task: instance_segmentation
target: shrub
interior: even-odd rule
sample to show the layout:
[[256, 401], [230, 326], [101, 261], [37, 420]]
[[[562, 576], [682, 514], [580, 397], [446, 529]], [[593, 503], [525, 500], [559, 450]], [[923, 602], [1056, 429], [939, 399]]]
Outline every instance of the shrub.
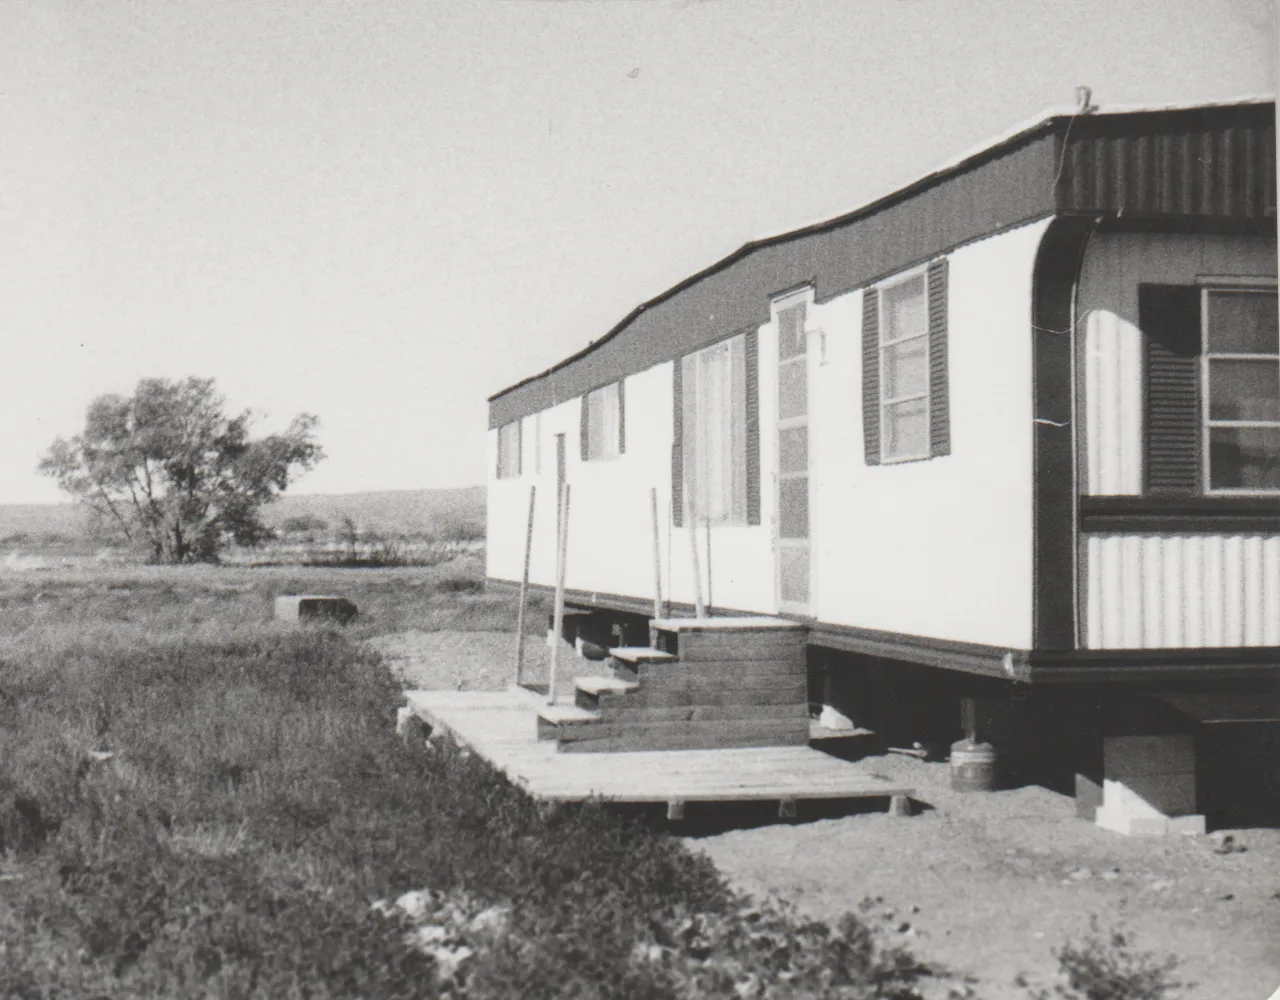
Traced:
[[297, 534], [314, 532], [327, 531], [330, 526], [328, 520], [313, 514], [303, 514], [285, 518], [280, 525], [282, 531], [289, 534]]
[[1105, 935], [1100, 932], [1094, 917], [1090, 924], [1090, 933], [1079, 942], [1069, 942], [1053, 952], [1066, 983], [1055, 985], [1052, 992], [1037, 989], [1030, 992], [1033, 1000], [1143, 1000], [1174, 1000], [1176, 990], [1185, 985], [1173, 977], [1179, 961], [1173, 955], [1160, 960], [1153, 953], [1133, 951], [1130, 935], [1116, 929]]

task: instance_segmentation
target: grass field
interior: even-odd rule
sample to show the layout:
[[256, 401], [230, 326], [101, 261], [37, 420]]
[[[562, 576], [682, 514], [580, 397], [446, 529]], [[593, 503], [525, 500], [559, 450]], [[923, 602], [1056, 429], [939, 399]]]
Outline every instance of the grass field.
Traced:
[[[732, 893], [710, 862], [661, 832], [592, 805], [545, 813], [475, 758], [445, 743], [406, 744], [391, 725], [402, 694], [389, 669], [362, 639], [409, 629], [509, 630], [514, 617], [510, 598], [483, 594], [477, 560], [461, 559], [431, 568], [368, 570], [110, 566], [0, 573], [0, 996], [19, 998], [566, 997], [914, 997], [931, 976], [907, 951], [886, 947], [855, 917], [825, 923]], [[283, 592], [341, 592], [360, 606], [360, 618], [346, 629], [292, 628], [270, 620], [272, 599]]]
[[[482, 539], [485, 526], [485, 499], [483, 486], [451, 489], [385, 491], [345, 494], [285, 495], [262, 512], [266, 523], [278, 531], [303, 518], [325, 526], [310, 533], [312, 542], [336, 538], [341, 533], [345, 518], [361, 531], [385, 539]], [[50, 556], [92, 552], [102, 546], [89, 536], [85, 508], [69, 503], [58, 504], [0, 505], [0, 551], [38, 550]]]

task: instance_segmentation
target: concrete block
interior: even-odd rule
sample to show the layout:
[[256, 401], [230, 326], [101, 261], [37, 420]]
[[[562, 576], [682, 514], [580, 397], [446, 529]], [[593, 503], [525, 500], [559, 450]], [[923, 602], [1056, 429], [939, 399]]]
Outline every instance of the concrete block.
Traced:
[[1140, 836], [1203, 835], [1206, 828], [1205, 817], [1199, 814], [1175, 817], [1150, 816], [1144, 817], [1126, 816], [1116, 812], [1107, 812], [1105, 808], [1098, 810], [1096, 823], [1101, 828], [1128, 836]]
[[274, 611], [276, 619], [295, 623], [305, 621], [332, 620], [344, 625], [358, 614], [356, 605], [343, 597], [327, 595], [282, 595], [275, 598]]
[[1196, 809], [1195, 773], [1180, 774], [1127, 776], [1122, 780], [1128, 794], [1144, 801], [1164, 816], [1177, 816], [1193, 813]]
[[1167, 819], [1167, 833], [1176, 835], [1197, 836], [1204, 836], [1206, 832], [1206, 817], [1202, 814], [1181, 815]]
[[1188, 735], [1111, 737], [1104, 740], [1104, 770], [1107, 776], [1174, 774], [1193, 772], [1195, 768], [1194, 738]]
[[1084, 774], [1075, 773], [1075, 798], [1076, 814], [1078, 818], [1093, 821], [1096, 817], [1096, 813], [1103, 800], [1103, 789], [1101, 784]]

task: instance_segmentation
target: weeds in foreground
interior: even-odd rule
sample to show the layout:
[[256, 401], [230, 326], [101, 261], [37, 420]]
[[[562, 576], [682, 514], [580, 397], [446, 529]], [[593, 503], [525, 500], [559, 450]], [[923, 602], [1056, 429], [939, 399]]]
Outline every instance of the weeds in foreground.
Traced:
[[[244, 618], [243, 609], [263, 597], [251, 586], [208, 602], [198, 627], [176, 610], [195, 597], [185, 581], [214, 579], [205, 575], [145, 573], [110, 587], [77, 581], [72, 594], [46, 580], [40, 603], [25, 591], [0, 598], [0, 625], [11, 628], [0, 672], [0, 995], [10, 997], [493, 997], [889, 997], [910, 1000], [929, 971], [904, 952], [882, 948], [856, 920], [834, 928], [771, 906], [757, 907], [729, 891], [708, 860], [595, 804], [546, 814], [477, 759], [446, 742], [411, 746], [394, 737], [393, 718], [401, 693], [376, 656], [352, 643], [350, 629], [288, 629]], [[384, 903], [416, 890], [441, 901], [430, 923]], [[74, 616], [75, 627], [59, 627], [49, 605]]]
[[1134, 950], [1131, 935], [1118, 929], [1103, 933], [1095, 916], [1090, 923], [1090, 933], [1078, 942], [1069, 942], [1054, 951], [1064, 983], [1056, 984], [1051, 991], [1039, 988], [1030, 990], [1030, 1000], [1176, 1000], [1178, 990], [1187, 985], [1174, 978], [1179, 961], [1172, 954], [1162, 959], [1150, 952]]

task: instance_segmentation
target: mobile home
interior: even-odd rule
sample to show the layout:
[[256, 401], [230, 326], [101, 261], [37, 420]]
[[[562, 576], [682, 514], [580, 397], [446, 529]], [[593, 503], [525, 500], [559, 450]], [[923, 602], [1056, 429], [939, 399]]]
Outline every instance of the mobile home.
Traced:
[[[811, 703], [829, 705], [895, 739], [960, 735], [962, 704], [1009, 765], [1009, 776], [1073, 788], [1082, 814], [1126, 833], [1200, 829], [1206, 814], [1239, 818], [1280, 798], [1280, 327], [1277, 322], [1275, 101], [1245, 100], [1220, 105], [1051, 115], [842, 217], [750, 244], [641, 305], [579, 353], [489, 398], [488, 575], [492, 585], [518, 585], [523, 575], [530, 486], [537, 485], [528, 580], [543, 590], [556, 586], [558, 522], [567, 521], [566, 599], [601, 643], [642, 646], [659, 595], [669, 616], [767, 616], [804, 630]], [[560, 483], [570, 484], [570, 516], [559, 511]]]

